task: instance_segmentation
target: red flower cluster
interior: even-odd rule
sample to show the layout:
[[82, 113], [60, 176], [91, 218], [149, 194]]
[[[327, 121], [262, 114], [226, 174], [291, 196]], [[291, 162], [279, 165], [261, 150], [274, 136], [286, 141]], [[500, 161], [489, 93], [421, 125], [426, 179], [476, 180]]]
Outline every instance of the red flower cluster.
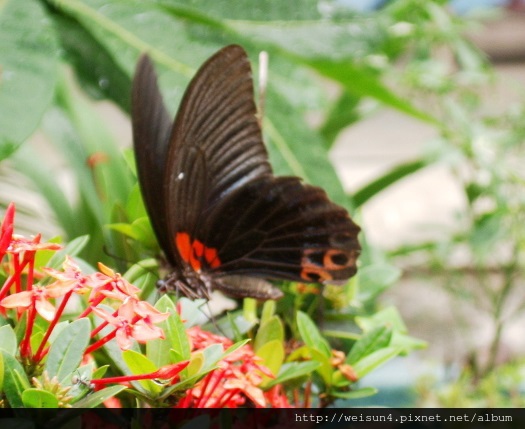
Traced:
[[[248, 404], [247, 400], [257, 407], [265, 407], [269, 405], [276, 407], [291, 407], [279, 384], [265, 393], [262, 389], [263, 375], [274, 379], [273, 374], [261, 363], [261, 359], [255, 354], [251, 346], [246, 344], [227, 356], [218, 363], [218, 368], [210, 373], [193, 388], [188, 391], [186, 396], [176, 406], [180, 408], [221, 408], [225, 407], [234, 408]], [[204, 349], [213, 344], [222, 344], [225, 350], [234, 344], [230, 339], [204, 331], [198, 325], [187, 330], [194, 352]]]
[[[73, 296], [87, 295], [87, 307], [77, 318], [87, 317], [91, 312], [102, 321], [90, 334], [93, 339], [109, 326], [109, 332], [93, 341], [84, 351], [84, 360], [92, 359], [92, 353], [114, 338], [122, 350], [128, 350], [135, 340], [141, 343], [158, 338], [164, 338], [164, 331], [155, 325], [169, 317], [169, 313], [163, 313], [139, 298], [140, 290], [106, 266], [99, 264], [99, 272], [87, 275], [82, 272], [78, 264], [70, 257], [66, 257], [61, 270], [46, 267], [39, 269], [35, 268], [35, 255], [38, 250], [59, 250], [61, 246], [54, 243], [41, 243], [39, 235], [31, 239], [13, 235], [15, 208], [11, 203], [0, 227], [0, 264], [6, 255], [9, 261], [4, 266], [7, 277], [0, 291], [0, 314], [18, 319], [27, 314], [25, 335], [20, 344], [20, 356], [23, 362], [35, 366], [43, 360], [49, 351], [49, 338]], [[265, 392], [262, 388], [263, 381], [274, 376], [255, 354], [251, 346], [246, 344], [228, 355], [210, 372], [192, 388], [187, 391], [176, 407], [180, 408], [237, 407], [245, 405], [260, 407], [291, 407], [280, 384]], [[152, 373], [109, 377], [91, 380], [90, 384], [96, 390], [113, 383], [129, 385], [132, 380], [166, 380], [171, 386], [180, 380], [179, 373], [188, 366], [189, 360], [162, 367]], [[230, 339], [204, 331], [197, 326], [187, 330], [193, 355], [215, 344], [221, 344], [225, 350], [234, 344]], [[36, 345], [30, 340], [37, 315], [49, 323], [41, 341]], [[119, 303], [116, 310], [112, 313], [101, 307], [102, 302], [108, 300]], [[41, 281], [35, 284], [35, 278]]]
[[[20, 346], [20, 354], [22, 358], [36, 364], [44, 358], [48, 351], [47, 345], [49, 338], [72, 296], [90, 293], [88, 300], [89, 305], [79, 318], [85, 317], [92, 312], [104, 321], [90, 333], [92, 338], [108, 325], [115, 327], [111, 332], [89, 346], [84, 353], [87, 355], [115, 337], [122, 350], [129, 349], [134, 339], [142, 343], [155, 338], [164, 338], [164, 332], [154, 324], [169, 318], [169, 313], [162, 313], [146, 302], [138, 298], [139, 289], [104, 265], [99, 264], [100, 272], [88, 275], [84, 275], [72, 258], [66, 257], [62, 271], [44, 267], [39, 274], [34, 268], [35, 253], [40, 250], [59, 250], [61, 246], [54, 243], [40, 243], [40, 235], [30, 239], [13, 235], [14, 205], [10, 204], [1, 226], [0, 245], [0, 257], [8, 255], [10, 259], [9, 269], [10, 274], [0, 290], [0, 310], [5, 315], [7, 309], [16, 309], [18, 318], [27, 311], [27, 325], [25, 334]], [[30, 340], [37, 314], [50, 323], [48, 328], [36, 352], [31, 349]], [[123, 302], [114, 313], [110, 314], [97, 306], [105, 299], [111, 299]], [[43, 285], [34, 284], [35, 276], [42, 278], [46, 275], [56, 281]], [[57, 298], [61, 298], [60, 304], [56, 307]]]

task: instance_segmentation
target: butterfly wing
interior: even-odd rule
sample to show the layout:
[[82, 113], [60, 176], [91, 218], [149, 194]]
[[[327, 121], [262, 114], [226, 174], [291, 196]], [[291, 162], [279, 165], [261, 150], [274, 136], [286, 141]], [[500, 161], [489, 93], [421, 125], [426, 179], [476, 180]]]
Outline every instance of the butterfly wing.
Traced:
[[165, 106], [157, 84], [156, 74], [148, 55], [142, 55], [137, 65], [132, 88], [132, 107], [131, 112], [133, 137], [138, 177], [144, 202], [154, 230], [163, 250], [169, 249], [169, 241], [164, 192], [164, 179], [172, 125], [172, 120]]
[[262, 141], [261, 131], [257, 121], [250, 67], [246, 54], [240, 46], [234, 45], [222, 49], [208, 60], [199, 70], [187, 89], [176, 118], [171, 137], [172, 145], [167, 162], [172, 167], [165, 179], [167, 193], [166, 197], [170, 202], [167, 209], [172, 235], [182, 231], [189, 233], [191, 237], [197, 238], [207, 222], [206, 210], [220, 202], [227, 195], [257, 177], [272, 173], [266, 150]]
[[305, 184], [298, 177], [278, 177], [267, 175], [258, 178], [229, 194], [218, 204], [206, 211], [208, 221], [200, 233], [204, 243], [216, 249], [221, 264], [214, 270], [222, 272], [264, 277], [270, 279], [282, 279], [318, 283], [344, 281], [356, 273], [356, 261], [360, 248], [357, 238], [359, 228], [349, 217], [347, 211], [329, 200], [325, 192], [321, 188]]

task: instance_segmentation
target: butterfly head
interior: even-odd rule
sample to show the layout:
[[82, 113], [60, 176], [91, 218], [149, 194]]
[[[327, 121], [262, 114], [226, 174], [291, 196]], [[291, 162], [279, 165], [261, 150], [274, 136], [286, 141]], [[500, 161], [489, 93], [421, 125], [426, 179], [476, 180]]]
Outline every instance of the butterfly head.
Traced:
[[174, 293], [181, 294], [191, 299], [197, 299], [202, 298], [208, 300], [210, 299], [212, 288], [212, 279], [201, 273], [195, 271], [189, 267], [185, 267], [182, 271], [178, 270], [171, 271], [165, 278], [157, 282], [157, 286], [160, 291], [168, 293]]

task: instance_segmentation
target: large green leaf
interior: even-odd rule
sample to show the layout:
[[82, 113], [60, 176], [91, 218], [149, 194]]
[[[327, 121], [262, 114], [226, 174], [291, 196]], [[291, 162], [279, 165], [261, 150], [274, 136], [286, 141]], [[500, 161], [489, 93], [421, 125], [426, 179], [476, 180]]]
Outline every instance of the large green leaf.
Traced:
[[364, 357], [356, 363], [353, 367], [359, 378], [361, 378], [383, 364], [400, 354], [404, 350], [399, 347], [385, 347], [374, 352]]
[[45, 367], [50, 377], [57, 376], [59, 382], [63, 380], [77, 369], [81, 362], [86, 348], [89, 342], [90, 336], [90, 322], [86, 317], [73, 322], [63, 329], [51, 345]]
[[347, 60], [337, 60], [298, 58], [299, 60], [313, 68], [321, 74], [334, 80], [342, 84], [347, 91], [358, 96], [372, 97], [385, 104], [393, 108], [416, 118], [435, 125], [439, 123], [435, 118], [418, 108], [383, 85], [376, 72], [370, 67], [355, 64]]
[[183, 11], [191, 12], [205, 14], [219, 20], [223, 20], [232, 21], [233, 20], [257, 22], [274, 20], [280, 23], [285, 16], [290, 20], [314, 20], [320, 18], [319, 8], [317, 0], [301, 0], [300, 7], [297, 1], [265, 0], [257, 0], [257, 7], [254, 7], [253, 0], [236, 0], [234, 8], [230, 0], [150, 0], [150, 2], [160, 4], [180, 10], [181, 16]]
[[96, 407], [102, 403], [106, 400], [115, 396], [122, 391], [126, 389], [127, 386], [117, 385], [115, 386], [111, 386], [102, 390], [95, 392], [79, 401], [73, 405], [73, 408], [92, 408]]
[[24, 391], [22, 395], [22, 399], [25, 407], [34, 408], [58, 408], [59, 403], [57, 397], [52, 393], [41, 389], [31, 388]]
[[31, 387], [23, 368], [15, 357], [0, 349], [3, 359], [4, 378], [3, 383], [3, 391], [11, 408], [19, 408], [25, 406], [22, 399], [23, 391]]
[[5, 325], [0, 327], [0, 349], [5, 351], [13, 356], [16, 354], [17, 342], [16, 335], [13, 329], [10, 325]]
[[320, 332], [315, 324], [306, 313], [299, 311], [297, 313], [297, 325], [300, 335], [304, 342], [309, 348], [317, 351], [321, 354], [326, 358], [329, 358], [331, 355], [331, 350], [329, 345]]
[[[158, 369], [156, 365], [152, 361], [142, 354], [131, 350], [127, 350], [122, 353], [123, 359], [127, 364], [133, 375], [137, 375], [151, 373]], [[146, 379], [145, 380], [133, 381], [132, 384], [138, 388], [138, 383], [148, 394], [148, 396], [157, 396], [162, 390], [162, 386], [152, 380]]]
[[401, 271], [399, 268], [383, 263], [374, 264], [368, 265], [360, 269], [358, 273], [358, 279], [360, 291], [359, 296], [360, 301], [365, 302], [373, 299], [383, 292], [398, 281], [401, 275]]
[[383, 175], [373, 180], [354, 193], [353, 198], [354, 207], [359, 207], [361, 206], [373, 197], [391, 185], [406, 177], [427, 166], [429, 162], [423, 159], [416, 160], [397, 165]]
[[0, 5], [0, 62], [1, 66], [0, 85], [0, 160], [8, 156], [35, 131], [39, 124], [42, 116], [52, 99], [57, 75], [58, 47], [53, 29], [40, 2], [33, 0], [8, 0], [6, 4]]
[[306, 361], [304, 362], [296, 362], [286, 363], [282, 365], [279, 373], [277, 377], [266, 385], [268, 388], [277, 384], [283, 383], [287, 381], [302, 377], [309, 376], [317, 369], [318, 369], [321, 363], [317, 361]]
[[276, 340], [282, 343], [284, 340], [284, 329], [281, 321], [278, 316], [271, 316], [265, 323], [261, 325], [257, 333], [254, 343], [254, 349], [257, 353], [259, 349], [269, 342]]
[[352, 364], [358, 361], [368, 355], [382, 348], [389, 346], [392, 335], [392, 330], [385, 326], [378, 326], [365, 334], [354, 344], [346, 359], [346, 363]]

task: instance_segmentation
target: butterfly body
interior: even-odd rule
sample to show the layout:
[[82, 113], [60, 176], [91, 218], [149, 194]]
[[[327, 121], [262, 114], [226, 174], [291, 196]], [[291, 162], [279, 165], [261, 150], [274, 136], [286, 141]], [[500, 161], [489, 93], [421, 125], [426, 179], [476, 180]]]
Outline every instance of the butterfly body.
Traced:
[[172, 270], [163, 283], [167, 289], [175, 288], [191, 298], [208, 298], [212, 290], [220, 290], [231, 296], [277, 300], [283, 293], [265, 280], [287, 280], [319, 283], [344, 281], [355, 274], [357, 257], [360, 249], [357, 239], [359, 228], [350, 218], [345, 209], [330, 201], [323, 189], [303, 183], [298, 177], [277, 177], [273, 175], [257, 118], [250, 67], [246, 53], [240, 46], [232, 45], [221, 49], [201, 67], [187, 89], [174, 122], [170, 119], [158, 88], [152, 63], [146, 55], [139, 60], [133, 86], [132, 101], [133, 134], [139, 181], [147, 210], [160, 245]]

